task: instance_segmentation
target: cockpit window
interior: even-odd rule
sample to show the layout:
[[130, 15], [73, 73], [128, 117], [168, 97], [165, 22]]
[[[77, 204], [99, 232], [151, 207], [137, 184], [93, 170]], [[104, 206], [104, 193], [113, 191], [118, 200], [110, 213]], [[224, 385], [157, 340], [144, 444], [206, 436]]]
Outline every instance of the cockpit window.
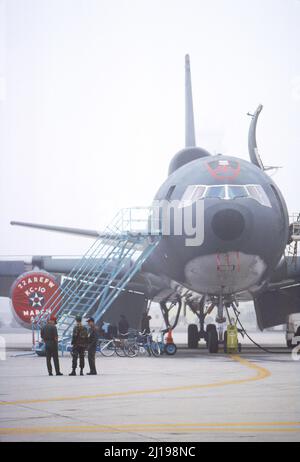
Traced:
[[262, 205], [269, 207], [271, 207], [271, 204], [267, 195], [263, 189], [261, 185], [248, 185], [246, 186], [249, 196], [251, 197], [257, 201]]
[[234, 185], [227, 185], [228, 199], [234, 199], [240, 197], [247, 197], [248, 195], [246, 188], [244, 186]]
[[202, 199], [206, 189], [206, 186], [200, 185], [191, 185], [186, 188], [181, 200], [182, 206], [183, 207], [190, 205], [194, 202], [200, 199]]
[[221, 186], [211, 186], [207, 187], [206, 192], [204, 197], [207, 198], [216, 198], [225, 199], [226, 193], [226, 191], [223, 185]]
[[211, 199], [216, 198], [226, 200], [230, 200], [238, 198], [252, 198], [265, 207], [272, 207], [267, 195], [261, 185], [226, 185], [189, 185], [186, 189], [182, 197], [180, 206], [183, 207], [190, 205], [196, 201], [202, 199]]

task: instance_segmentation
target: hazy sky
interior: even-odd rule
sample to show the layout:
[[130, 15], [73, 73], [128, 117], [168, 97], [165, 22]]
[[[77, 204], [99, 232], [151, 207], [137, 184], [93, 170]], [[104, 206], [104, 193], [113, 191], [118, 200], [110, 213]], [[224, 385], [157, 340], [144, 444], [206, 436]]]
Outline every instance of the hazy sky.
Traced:
[[261, 157], [266, 165], [283, 165], [274, 178], [284, 194], [290, 211], [300, 210], [300, 181], [298, 172], [300, 149], [300, 0], [0, 0], [0, 254], [80, 254], [89, 244], [89, 240], [9, 226], [12, 219], [41, 223], [101, 229], [121, 207], [150, 204], [155, 192], [166, 177], [169, 161], [184, 144], [184, 54], [190, 53], [198, 144], [214, 153], [222, 152], [248, 159], [247, 134], [250, 120], [246, 113], [255, 109], [260, 102], [264, 105], [258, 128], [258, 140]]

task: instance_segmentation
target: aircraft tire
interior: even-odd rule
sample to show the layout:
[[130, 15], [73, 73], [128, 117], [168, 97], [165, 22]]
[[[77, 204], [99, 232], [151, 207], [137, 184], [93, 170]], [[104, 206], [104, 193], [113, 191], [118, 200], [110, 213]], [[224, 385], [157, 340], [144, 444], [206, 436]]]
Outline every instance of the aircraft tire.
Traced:
[[[295, 333], [294, 337], [300, 338], [300, 325], [297, 329], [296, 333]], [[300, 342], [298, 341], [294, 343], [292, 341], [292, 347], [297, 346], [300, 344]]]
[[209, 328], [207, 336], [207, 343], [208, 349], [210, 353], [218, 353], [218, 336], [217, 332], [216, 327], [215, 325], [210, 325], [206, 327], [213, 326]]
[[217, 328], [216, 327], [214, 324], [208, 324], [206, 328], [207, 335], [209, 331]]
[[196, 349], [198, 348], [198, 344], [199, 338], [198, 328], [196, 324], [190, 324], [188, 327], [188, 348], [192, 349]]

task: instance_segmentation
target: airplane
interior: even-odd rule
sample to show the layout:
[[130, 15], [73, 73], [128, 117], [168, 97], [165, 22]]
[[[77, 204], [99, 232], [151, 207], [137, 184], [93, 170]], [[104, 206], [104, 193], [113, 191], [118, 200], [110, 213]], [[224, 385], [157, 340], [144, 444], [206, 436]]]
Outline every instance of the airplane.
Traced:
[[[171, 159], [167, 178], [154, 196], [153, 204], [165, 204], [173, 208], [174, 213], [169, 215], [169, 231], [164, 234], [155, 248], [101, 320], [115, 323], [120, 312], [125, 312], [131, 325], [138, 327], [143, 316], [148, 311], [151, 302], [159, 303], [167, 330], [175, 328], [183, 307], [188, 307], [197, 316], [199, 324], [188, 325], [188, 347], [197, 348], [200, 340], [205, 339], [209, 353], [216, 353], [224, 342], [226, 322], [231, 322], [231, 316], [238, 317], [239, 302], [253, 299], [258, 325], [261, 330], [285, 323], [288, 315], [300, 312], [300, 259], [295, 252], [286, 256], [286, 249], [299, 239], [299, 217], [290, 226], [288, 211], [284, 198], [277, 185], [266, 172], [270, 168], [264, 166], [258, 151], [256, 136], [257, 121], [263, 107], [261, 104], [251, 116], [248, 138], [249, 161], [237, 157], [220, 154], [213, 155], [196, 144], [190, 62], [190, 57], [185, 55], [185, 147]], [[0, 261], [0, 296], [10, 296], [13, 310], [19, 323], [31, 329], [31, 320], [41, 311], [46, 299], [51, 296], [77, 261], [73, 259], [59, 259], [46, 256], [33, 256], [30, 261]], [[99, 231], [12, 221], [10, 224], [100, 239]], [[198, 241], [191, 243], [186, 228], [186, 215], [200, 236]], [[183, 225], [180, 233], [175, 233], [177, 212], [181, 213], [179, 221]], [[215, 323], [205, 324], [205, 319], [216, 311]], [[171, 314], [175, 311], [175, 320], [171, 321]]]

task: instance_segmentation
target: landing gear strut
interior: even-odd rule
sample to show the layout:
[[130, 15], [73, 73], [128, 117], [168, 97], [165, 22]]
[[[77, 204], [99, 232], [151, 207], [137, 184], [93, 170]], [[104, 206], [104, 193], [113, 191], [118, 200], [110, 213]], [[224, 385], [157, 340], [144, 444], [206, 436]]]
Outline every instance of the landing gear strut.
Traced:
[[196, 324], [190, 324], [188, 327], [188, 348], [194, 349], [198, 348], [198, 344], [199, 340], [204, 339], [206, 340], [207, 335], [204, 328], [204, 324], [205, 318], [207, 313], [204, 312], [205, 301], [206, 299], [204, 296], [197, 305], [194, 301], [190, 300], [186, 300], [187, 304], [191, 310], [198, 318], [200, 327], [199, 332]]

